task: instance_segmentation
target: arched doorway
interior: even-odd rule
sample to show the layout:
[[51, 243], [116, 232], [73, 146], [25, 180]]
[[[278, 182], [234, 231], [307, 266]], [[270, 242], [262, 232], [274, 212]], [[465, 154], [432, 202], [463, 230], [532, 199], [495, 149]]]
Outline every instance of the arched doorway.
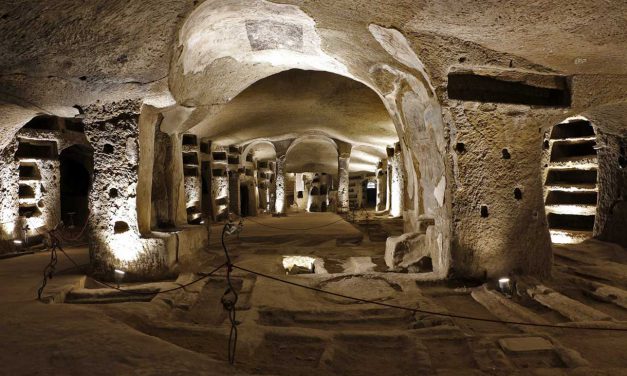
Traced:
[[88, 197], [91, 186], [93, 170], [93, 152], [90, 148], [80, 145], [74, 145], [63, 150], [60, 154], [60, 186], [61, 218], [65, 225], [69, 229], [76, 228], [81, 229], [85, 224], [88, 218], [89, 211]]
[[[390, 214], [395, 217], [406, 217], [404, 232], [423, 231], [422, 220], [426, 218], [433, 228], [428, 234], [429, 253], [435, 257], [434, 273], [439, 277], [445, 277], [452, 265], [451, 248], [451, 171], [446, 155], [447, 150], [445, 128], [438, 99], [423, 64], [399, 31], [371, 24], [367, 30], [378, 44], [358, 56], [342, 56], [342, 50], [326, 51], [322, 46], [334, 45], [332, 36], [319, 34], [314, 21], [304, 12], [255, 1], [255, 28], [251, 30], [250, 18], [222, 16], [250, 12], [250, 6], [227, 0], [201, 3], [189, 16], [181, 28], [179, 42], [180, 52], [171, 63], [171, 92], [180, 104], [190, 100], [205, 106], [198, 106], [191, 121], [182, 122], [180, 131], [191, 131], [219, 145], [244, 145], [251, 140], [263, 138], [279, 142], [291, 137], [300, 137], [305, 129], [322, 132], [334, 139], [354, 145], [396, 145], [394, 154], [387, 157], [391, 166], [392, 194]], [[266, 15], [275, 20], [289, 18], [289, 22], [301, 31], [287, 35], [275, 29], [267, 29], [263, 19]], [[257, 38], [259, 29], [266, 40], [281, 41], [287, 38], [300, 48], [285, 48], [283, 44], [259, 44]], [[365, 109], [330, 112], [342, 103], [368, 104]], [[343, 77], [351, 82], [342, 82], [342, 90], [331, 90], [341, 79], [332, 75]], [[367, 117], [368, 121], [358, 121], [375, 108], [382, 110]], [[322, 103], [319, 98], [329, 103], [320, 111], [314, 104]], [[282, 211], [285, 197], [275, 194]], [[378, 130], [389, 130], [383, 137], [373, 135]], [[346, 161], [350, 154], [343, 148], [341, 157]], [[292, 85], [297, 79], [306, 81], [306, 85]], [[263, 105], [254, 101], [254, 97], [263, 98]], [[298, 33], [300, 41], [289, 39]], [[298, 92], [294, 89], [306, 88], [306, 92]], [[419, 166], [430, 167], [417, 172]], [[295, 105], [294, 100], [307, 107]], [[379, 127], [385, 123], [392, 127]], [[336, 45], [345, 45], [345, 40]]]
[[375, 209], [377, 201], [377, 185], [375, 179], [366, 179], [363, 183], [363, 188], [365, 193], [364, 202], [364, 207], [368, 209]]

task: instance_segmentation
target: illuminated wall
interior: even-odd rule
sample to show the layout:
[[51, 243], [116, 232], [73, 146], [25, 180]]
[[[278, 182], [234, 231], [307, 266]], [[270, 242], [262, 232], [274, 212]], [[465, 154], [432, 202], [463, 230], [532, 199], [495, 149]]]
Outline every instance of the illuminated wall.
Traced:
[[143, 239], [138, 231], [136, 204], [137, 170], [139, 150], [138, 141], [138, 118], [139, 106], [134, 102], [128, 101], [105, 106], [94, 106], [87, 109], [87, 113], [85, 133], [94, 149], [94, 178], [90, 195], [90, 248], [93, 266], [97, 275], [110, 276], [115, 268], [124, 269], [127, 273], [127, 278], [150, 278], [166, 272], [168, 262], [164, 239]]

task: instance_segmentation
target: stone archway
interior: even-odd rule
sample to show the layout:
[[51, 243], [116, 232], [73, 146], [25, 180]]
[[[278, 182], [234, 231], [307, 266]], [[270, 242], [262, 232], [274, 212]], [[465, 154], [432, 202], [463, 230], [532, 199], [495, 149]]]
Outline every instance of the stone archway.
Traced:
[[[179, 35], [179, 54], [175, 56], [171, 68], [170, 90], [178, 103], [196, 103], [196, 109], [177, 126], [180, 133], [200, 124], [208, 116], [218, 114], [225, 104], [253, 83], [275, 73], [295, 68], [318, 70], [339, 74], [363, 83], [378, 94], [394, 122], [400, 141], [395, 160], [395, 167], [405, 189], [399, 197], [398, 209], [404, 213], [406, 232], [416, 232], [424, 228], [422, 221], [433, 224], [426, 235], [426, 246], [422, 251], [434, 259], [434, 274], [441, 279], [447, 275], [451, 264], [451, 202], [450, 190], [451, 172], [446, 157], [446, 144], [443, 119], [437, 97], [421, 62], [400, 32], [372, 24], [367, 31], [369, 54], [348, 57], [341, 54], [354, 52], [323, 51], [322, 45], [334, 45], [329, 38], [338, 37], [319, 33], [315, 26], [315, 21], [295, 6], [274, 4], [258, 0], [246, 4], [232, 0], [213, 0], [201, 4], [186, 20]], [[214, 41], [217, 35], [222, 35], [219, 44]], [[269, 27], [279, 24], [285, 27]], [[300, 48], [293, 48], [294, 42]]]

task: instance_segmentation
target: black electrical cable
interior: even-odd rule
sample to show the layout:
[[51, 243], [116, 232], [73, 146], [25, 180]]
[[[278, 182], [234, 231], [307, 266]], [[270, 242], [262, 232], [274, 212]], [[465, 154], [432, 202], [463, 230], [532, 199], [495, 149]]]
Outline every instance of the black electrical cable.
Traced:
[[56, 246], [53, 242], [53, 244], [50, 248], [50, 260], [44, 269], [43, 274], [43, 278], [42, 283], [37, 292], [39, 301], [47, 284], [47, 281], [53, 277], [58, 260], [58, 256], [56, 250]]
[[224, 225], [221, 236], [221, 242], [225, 254], [227, 270], [226, 276], [227, 288], [221, 299], [224, 308], [228, 313], [228, 317], [231, 325], [229, 335], [227, 352], [228, 354], [228, 360], [230, 364], [234, 364], [238, 335], [238, 331], [236, 317], [236, 305], [239, 297], [237, 292], [232, 283], [231, 276], [233, 269], [233, 264], [225, 243], [225, 235], [229, 235], [240, 232], [242, 227], [241, 221], [240, 224], [236, 225], [232, 223], [228, 223]]
[[127, 294], [132, 295], [156, 295], [170, 292], [178, 290], [183, 289], [191, 285], [201, 281], [211, 276], [228, 264], [224, 263], [216, 268], [210, 272], [205, 274], [201, 277], [195, 280], [180, 286], [170, 289], [153, 292], [135, 291], [131, 291], [123, 289], [117, 287], [104, 282], [99, 281], [94, 279], [95, 282], [109, 288], [114, 289]]
[[329, 223], [323, 225], [305, 228], [286, 228], [274, 226], [266, 224], [251, 219], [248, 217], [243, 218], [243, 219], [257, 224], [263, 226], [275, 229], [289, 231], [304, 231], [316, 229], [326, 227], [345, 220], [341, 218], [336, 221]]
[[[212, 275], [216, 272], [228, 264], [224, 263], [216, 268], [210, 272], [195, 280], [183, 285], [171, 289], [154, 292], [128, 291], [106, 283], [97, 280], [92, 278], [95, 282], [104, 286], [132, 295], [156, 295], [183, 289], [189, 286], [205, 279]], [[83, 266], [80, 265], [62, 249], [62, 247], [58, 246], [59, 249], [63, 254], [74, 266], [73, 268], [65, 269], [67, 270], [75, 268], [81, 269]], [[53, 238], [53, 240], [55, 235], [51, 234]]]
[[272, 280], [294, 286], [303, 288], [314, 291], [347, 299], [386, 307], [408, 311], [415, 313], [421, 313], [445, 317], [478, 321], [514, 325], [540, 327], [545, 327], [559, 329], [569, 329], [592, 330], [627, 332], [627, 328], [607, 328], [559, 325], [510, 321], [481, 318], [455, 314], [443, 313], [407, 307], [364, 299], [324, 290], [317, 288], [300, 284], [282, 279], [235, 265], [233, 265], [233, 268]]

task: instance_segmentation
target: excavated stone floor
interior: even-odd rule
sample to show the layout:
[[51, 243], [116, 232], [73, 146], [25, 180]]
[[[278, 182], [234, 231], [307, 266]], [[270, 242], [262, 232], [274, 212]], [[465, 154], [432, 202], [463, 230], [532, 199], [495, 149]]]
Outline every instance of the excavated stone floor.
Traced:
[[[35, 301], [36, 291], [49, 255], [40, 253], [0, 261], [1, 331], [3, 337], [0, 361], [11, 366], [7, 374], [163, 374], [398, 375], [589, 375], [627, 375], [627, 348], [621, 345], [627, 338], [627, 332], [581, 330], [531, 327], [444, 317], [366, 304], [287, 285], [235, 269], [233, 279], [240, 296], [237, 306], [239, 335], [235, 367], [227, 365], [228, 318], [220, 302], [226, 287], [224, 270], [184, 289], [155, 296], [151, 301], [133, 301], [132, 295], [123, 303], [115, 290], [104, 289], [72, 269], [51, 280], [44, 296], [58, 304], [45, 304]], [[543, 281], [519, 278], [510, 300], [494, 290], [493, 284], [470, 281], [420, 282], [411, 274], [384, 272], [382, 261], [385, 243], [375, 236], [373, 242], [368, 232], [376, 221], [378, 230], [394, 235], [400, 228], [399, 222], [378, 217], [361, 218], [353, 225], [342, 220], [334, 225], [280, 235], [284, 231], [264, 226], [297, 228], [316, 227], [340, 218], [333, 214], [318, 213], [314, 215], [294, 214], [281, 218], [266, 216], [252, 218], [259, 223], [245, 220], [242, 234], [228, 238], [227, 244], [236, 265], [300, 284], [380, 302], [425, 310], [497, 320], [606, 328], [627, 328], [627, 260], [621, 247], [593, 240], [578, 245], [556, 246], [553, 279]], [[224, 261], [219, 235], [222, 227], [213, 225], [210, 250], [184, 265], [177, 281], [122, 288], [165, 289], [197, 279], [201, 276], [187, 271], [192, 265], [207, 272]], [[322, 259], [327, 273], [286, 275], [281, 262], [283, 255], [306, 255]], [[87, 261], [86, 249], [70, 249], [70, 255], [82, 263]], [[362, 243], [337, 241], [338, 237], [360, 238]], [[60, 255], [59, 271], [72, 266]], [[110, 304], [68, 304], [72, 302]]]

